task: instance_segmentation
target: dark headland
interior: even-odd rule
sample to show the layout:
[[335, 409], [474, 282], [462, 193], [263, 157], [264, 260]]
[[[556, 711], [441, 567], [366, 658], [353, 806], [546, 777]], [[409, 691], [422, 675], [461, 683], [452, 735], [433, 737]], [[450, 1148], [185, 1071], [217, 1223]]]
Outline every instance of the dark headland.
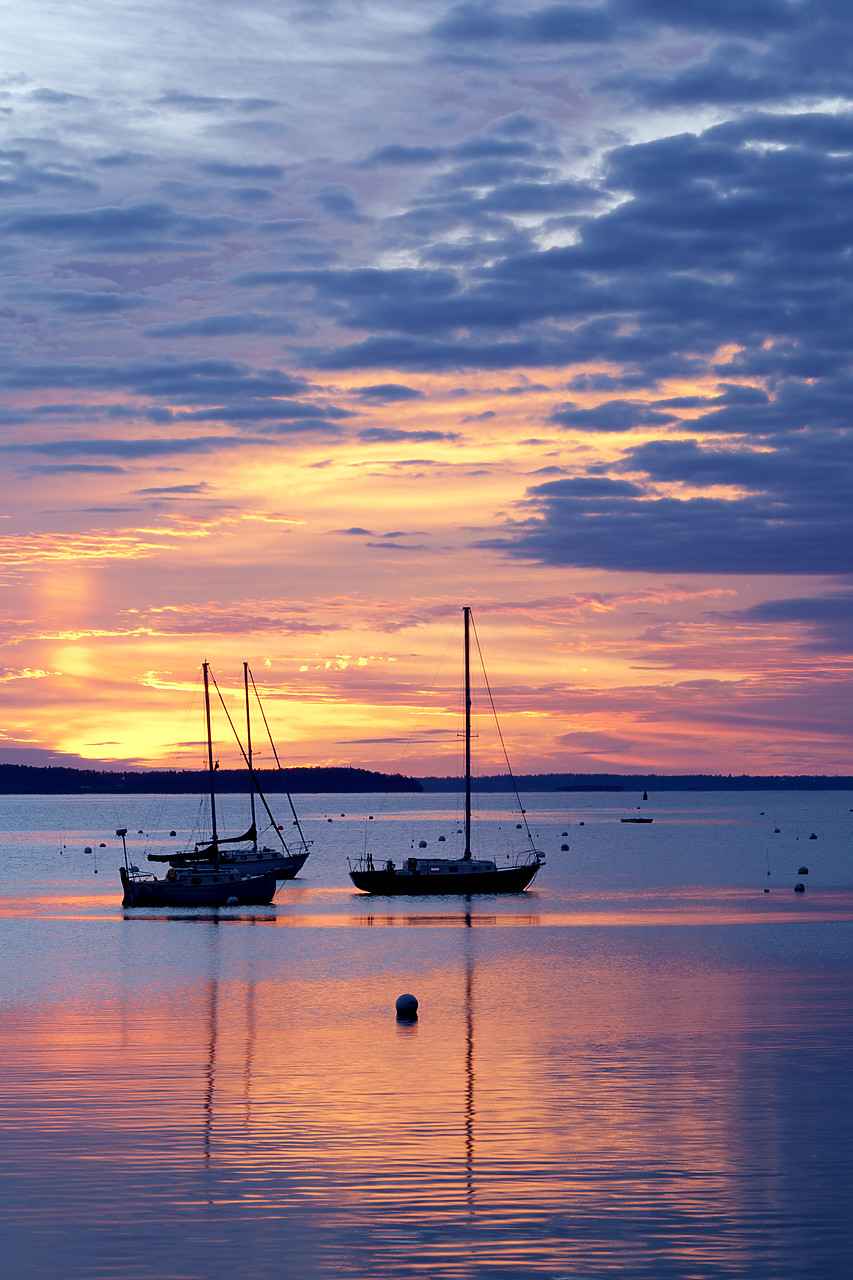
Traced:
[[[40, 767], [0, 763], [0, 794], [73, 794], [90, 792], [94, 794], [202, 794], [209, 786], [207, 772], [194, 770], [142, 771], [89, 770], [58, 766]], [[289, 792], [300, 794], [418, 792], [422, 790], [419, 781], [396, 774], [391, 775], [359, 768], [330, 766], [321, 767], [288, 768], [280, 770], [254, 770], [263, 792], [270, 794]], [[216, 769], [216, 790], [221, 793], [242, 792], [247, 788], [246, 770]]]
[[[515, 776], [515, 785], [520, 792], [554, 791], [603, 793], [649, 791], [696, 791], [715, 792], [793, 790], [806, 791], [853, 791], [853, 777], [808, 775], [727, 775], [587, 774], [552, 773]], [[208, 785], [206, 772], [194, 770], [91, 770], [57, 766], [32, 766], [0, 763], [0, 794], [145, 794], [188, 794], [204, 792]], [[411, 777], [343, 766], [322, 766], [255, 771], [263, 791], [272, 794], [286, 792], [301, 794], [336, 793], [410, 793], [455, 791], [459, 785], [457, 777]], [[221, 792], [240, 792], [246, 789], [246, 771], [225, 769], [216, 771], [216, 789]], [[496, 792], [512, 791], [512, 780], [504, 774], [476, 779], [477, 790]]]

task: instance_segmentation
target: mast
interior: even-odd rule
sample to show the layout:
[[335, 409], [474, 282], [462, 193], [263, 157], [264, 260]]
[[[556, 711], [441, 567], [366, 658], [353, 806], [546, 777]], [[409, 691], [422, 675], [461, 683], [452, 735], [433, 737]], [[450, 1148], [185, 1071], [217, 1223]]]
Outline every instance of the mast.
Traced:
[[465, 849], [462, 860], [470, 860], [472, 856], [471, 851], [471, 699], [470, 676], [469, 636], [470, 622], [470, 607], [466, 606], [463, 608], [464, 624], [464, 676], [465, 688], [464, 695], [465, 717]]
[[218, 837], [216, 817], [214, 778], [214, 766], [212, 744], [212, 735], [209, 690], [209, 665], [206, 660], [203, 665], [205, 707], [207, 736], [208, 764], [211, 810], [211, 828], [212, 832], [211, 843], [216, 849], [216, 856], [218, 860]]
[[[249, 675], [248, 662], [243, 662], [246, 718], [247, 752], [247, 761], [249, 778], [250, 792], [251, 830], [256, 832], [255, 793], [255, 786], [252, 762], [251, 720], [250, 713], [249, 686]], [[252, 848], [257, 849], [257, 841], [255, 838]]]

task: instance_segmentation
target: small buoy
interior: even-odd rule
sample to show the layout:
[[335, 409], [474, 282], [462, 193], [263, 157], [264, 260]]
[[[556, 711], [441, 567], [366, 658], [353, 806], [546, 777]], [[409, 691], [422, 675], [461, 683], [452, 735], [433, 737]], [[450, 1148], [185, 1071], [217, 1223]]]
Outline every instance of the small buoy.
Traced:
[[569, 849], [569, 845], [567, 844], [562, 844], [561, 847], [561, 851], [568, 851]]
[[560, 834], [564, 837], [568, 836], [568, 832], [566, 831], [564, 831]]
[[368, 820], [373, 820], [373, 815], [371, 814], [372, 815], [368, 815]]
[[346, 816], [345, 815], [344, 813], [340, 813], [342, 814], [340, 815], [342, 818]]
[[99, 846], [101, 848], [106, 848], [106, 844], [102, 842], [101, 842]]
[[170, 837], [175, 837], [176, 835], [176, 830], [171, 830], [169, 834], [170, 834]]
[[415, 996], [409, 993], [404, 993], [397, 998], [395, 1007], [398, 1018], [412, 1020], [417, 1018], [418, 1002]]
[[765, 816], [765, 811], [760, 811], [760, 816]]
[[331, 817], [330, 816], [327, 820], [327, 822], [331, 823], [333, 821]]
[[585, 826], [585, 822], [584, 821], [580, 821], [579, 825], [581, 826]]
[[238, 898], [232, 895], [226, 901], [226, 905], [231, 906], [239, 905], [239, 901]]
[[812, 840], [816, 840], [818, 836], [814, 832], [810, 835], [809, 839]]
[[427, 843], [424, 839], [419, 842], [418, 848], [425, 848], [427, 847]]
[[803, 865], [798, 868], [798, 875], [808, 875], [808, 866]]
[[777, 834], [781, 833], [780, 832], [780, 827], [779, 829], [778, 827], [774, 829], [774, 833]]
[[92, 854], [93, 850], [91, 846], [86, 846], [84, 849], [84, 853], [88, 854]]
[[446, 836], [442, 835], [438, 837], [439, 842], [446, 842]]
[[801, 893], [805, 891], [805, 885], [801, 882], [797, 882], [794, 887], [794, 892], [801, 892]]
[[142, 829], [139, 829], [138, 832], [138, 834], [144, 834]]
[[644, 801], [648, 800], [648, 795], [646, 791], [644, 791], [643, 795], [643, 799]]
[[769, 893], [770, 891], [770, 889], [769, 888], [765, 888], [764, 891], [764, 893]]
[[98, 870], [96, 866], [94, 869], [94, 874], [98, 874]]
[[517, 825], [516, 823], [516, 829], [521, 830], [522, 828], [522, 824], [518, 823]]

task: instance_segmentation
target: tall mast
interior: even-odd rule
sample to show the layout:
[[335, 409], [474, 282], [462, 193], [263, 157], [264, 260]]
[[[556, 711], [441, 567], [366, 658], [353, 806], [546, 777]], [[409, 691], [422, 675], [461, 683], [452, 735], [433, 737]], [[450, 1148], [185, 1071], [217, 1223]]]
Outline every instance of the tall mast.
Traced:
[[464, 623], [464, 673], [465, 689], [464, 694], [465, 716], [465, 849], [462, 860], [470, 860], [472, 856], [471, 851], [471, 701], [469, 644], [470, 608], [466, 605], [463, 609]]
[[[255, 830], [256, 817], [255, 808], [255, 787], [252, 760], [251, 722], [250, 711], [249, 686], [249, 675], [248, 662], [243, 662], [246, 718], [247, 752], [247, 760], [249, 777], [250, 793], [251, 829]], [[257, 848], [257, 840], [255, 839], [253, 848]]]
[[211, 809], [211, 825], [212, 835], [211, 842], [216, 848], [216, 855], [218, 859], [218, 838], [215, 801], [214, 774], [214, 766], [212, 744], [212, 736], [208, 670], [209, 664], [205, 661], [203, 665], [205, 709], [206, 719], [209, 781]]

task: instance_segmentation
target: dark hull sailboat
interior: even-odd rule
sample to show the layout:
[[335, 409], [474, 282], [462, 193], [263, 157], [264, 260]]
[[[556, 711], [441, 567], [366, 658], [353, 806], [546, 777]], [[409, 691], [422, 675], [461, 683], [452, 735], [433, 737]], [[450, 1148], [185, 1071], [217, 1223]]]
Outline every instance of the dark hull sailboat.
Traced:
[[[255, 875], [272, 871], [277, 880], [289, 880], [295, 878], [306, 862], [310, 852], [309, 843], [305, 838], [291, 798], [287, 796], [293, 817], [293, 824], [297, 829], [301, 848], [297, 849], [287, 844], [279, 833], [280, 829], [274, 822], [265, 798], [258, 784], [253, 766], [251, 722], [249, 698], [249, 682], [255, 684], [247, 663], [243, 663], [246, 725], [246, 749], [243, 753], [250, 783], [251, 826], [243, 835], [232, 837], [219, 837], [216, 841], [197, 844], [193, 850], [183, 853], [147, 854], [149, 862], [168, 863], [171, 868], [178, 869], [210, 863], [223, 870]], [[279, 840], [279, 847], [259, 846], [256, 819], [256, 796], [260, 800], [268, 815]], [[263, 709], [258, 695], [258, 704], [263, 715]]]
[[[258, 905], [272, 903], [278, 880], [294, 878], [308, 857], [308, 847], [294, 810], [294, 824], [299, 830], [302, 847], [298, 852], [288, 847], [261, 791], [252, 764], [251, 729], [249, 710], [249, 666], [244, 663], [247, 747], [239, 746], [247, 766], [250, 780], [251, 824], [246, 832], [238, 836], [219, 836], [217, 827], [209, 685], [209, 663], [203, 663], [209, 785], [211, 836], [188, 851], [147, 855], [149, 861], [169, 863], [169, 869], [162, 879], [142, 872], [128, 861], [125, 845], [125, 865], [120, 870], [125, 906], [197, 906]], [[278, 849], [258, 846], [255, 806], [256, 796], [261, 801], [280, 844]], [[116, 832], [125, 844], [125, 830]]]
[[272, 901], [277, 888], [277, 880], [274, 872], [250, 875], [221, 868], [215, 871], [207, 868], [170, 869], [163, 880], [121, 866], [119, 871], [124, 893], [123, 906], [128, 907], [208, 907], [269, 905]]
[[470, 640], [471, 610], [467, 606], [463, 608], [464, 628], [465, 730], [465, 852], [459, 859], [415, 857], [406, 858], [398, 868], [392, 860], [377, 868], [369, 854], [349, 864], [350, 879], [357, 888], [371, 894], [417, 896], [517, 893], [524, 891], [533, 880], [544, 861], [541, 853], [535, 849], [529, 829], [527, 829], [528, 849], [516, 855], [511, 865], [500, 865], [491, 859], [473, 858], [471, 852], [471, 707]]
[[450, 860], [406, 859], [400, 869], [383, 867], [371, 869], [357, 865], [350, 869], [350, 877], [356, 887], [370, 893], [384, 895], [415, 895], [520, 893], [525, 890], [534, 878], [543, 860], [534, 854], [529, 861], [507, 867], [498, 867], [494, 862], [469, 859], [469, 867], [463, 870], [466, 859]]

